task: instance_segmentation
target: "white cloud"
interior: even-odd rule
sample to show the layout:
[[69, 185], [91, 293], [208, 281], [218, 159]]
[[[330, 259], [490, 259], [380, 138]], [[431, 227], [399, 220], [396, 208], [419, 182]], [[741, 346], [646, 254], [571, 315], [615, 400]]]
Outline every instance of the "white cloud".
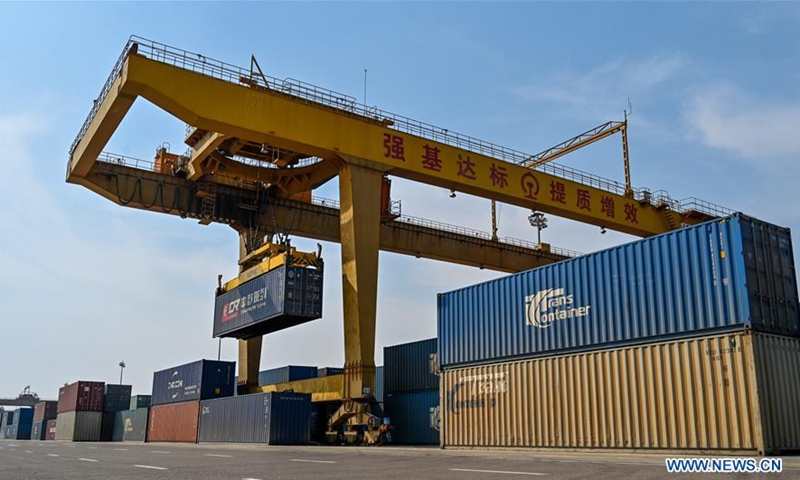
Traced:
[[725, 84], [708, 87], [694, 96], [687, 106], [687, 120], [696, 130], [702, 142], [709, 146], [734, 153], [756, 165], [768, 168], [778, 168], [795, 163], [800, 155], [800, 98], [786, 99], [782, 101], [771, 99], [761, 99], [749, 93]]
[[511, 89], [522, 100], [554, 103], [593, 118], [603, 118], [626, 107], [626, 100], [630, 97], [634, 102], [645, 96], [655, 88], [676, 77], [687, 64], [687, 60], [681, 55], [674, 53], [655, 55], [651, 57], [638, 60], [631, 60], [624, 57], [614, 59], [586, 72], [562, 71], [555, 72], [531, 84]]

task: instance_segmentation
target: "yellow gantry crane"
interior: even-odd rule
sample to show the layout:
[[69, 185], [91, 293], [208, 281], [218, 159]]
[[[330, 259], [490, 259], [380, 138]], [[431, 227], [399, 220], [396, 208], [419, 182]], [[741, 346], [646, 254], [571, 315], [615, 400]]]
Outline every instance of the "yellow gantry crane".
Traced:
[[[240, 392], [289, 388], [314, 394], [314, 401], [359, 398], [366, 389], [374, 389], [374, 356], [378, 260], [379, 249], [510, 272], [524, 270], [567, 258], [569, 252], [543, 251], [533, 245], [476, 236], [465, 229], [405, 220], [392, 210], [387, 183], [391, 175], [515, 205], [638, 236], [651, 236], [727, 213], [723, 208], [692, 199], [678, 203], [662, 192], [632, 189], [628, 174], [624, 184], [555, 164], [552, 160], [586, 144], [625, 129], [626, 124], [611, 122], [537, 155], [533, 156], [358, 103], [354, 98], [291, 79], [280, 80], [265, 75], [252, 58], [250, 68], [242, 68], [145, 39], [131, 37], [70, 149], [66, 181], [82, 185], [118, 204], [230, 225], [239, 232], [243, 274], [264, 259], [264, 243], [275, 234], [285, 233], [341, 243], [345, 345], [344, 375], [267, 387], [257, 386], [262, 337], [240, 341]], [[140, 96], [186, 123], [188, 152], [179, 155], [161, 147], [153, 164], [102, 152], [106, 144], [132, 105]], [[340, 201], [327, 204], [312, 200], [310, 191], [338, 175]]]

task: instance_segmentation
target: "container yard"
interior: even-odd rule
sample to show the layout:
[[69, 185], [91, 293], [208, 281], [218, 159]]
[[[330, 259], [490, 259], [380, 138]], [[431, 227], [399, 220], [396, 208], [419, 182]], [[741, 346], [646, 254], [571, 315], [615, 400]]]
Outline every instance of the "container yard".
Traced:
[[[783, 476], [800, 479], [800, 305], [796, 194], [800, 102], [788, 79], [797, 78], [799, 10], [795, 4], [628, 4], [623, 10], [604, 4], [375, 4], [209, 3], [200, 8], [124, 3], [47, 6], [2, 3], [0, 21], [2, 272], [0, 279], [0, 479], [162, 478], [223, 480], [401, 478], [471, 480], [515, 477], [616, 478]], [[270, 28], [221, 33], [218, 20], [233, 14], [269, 21]], [[154, 30], [155, 20], [196, 28]]]

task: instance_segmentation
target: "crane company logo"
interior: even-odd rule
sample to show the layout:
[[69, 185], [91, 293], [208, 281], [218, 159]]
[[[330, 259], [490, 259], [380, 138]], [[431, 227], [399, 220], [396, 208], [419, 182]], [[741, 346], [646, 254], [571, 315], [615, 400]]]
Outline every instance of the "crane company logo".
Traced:
[[540, 291], [533, 295], [525, 296], [525, 302], [526, 324], [543, 329], [548, 328], [556, 321], [579, 317], [583, 317], [589, 314], [590, 305], [575, 307], [573, 295], [565, 295], [565, 289], [561, 288], [557, 289], [549, 289]]
[[[501, 373], [474, 375], [461, 377], [451, 390], [447, 394], [447, 407], [450, 412], [457, 415], [462, 409], [477, 409], [494, 408], [497, 402], [497, 398], [484, 398], [507, 393], [507, 384], [506, 373], [500, 372]], [[469, 398], [463, 399], [458, 399], [459, 394], [465, 395]]]
[[540, 189], [539, 183], [535, 176], [532, 173], [528, 172], [521, 177], [521, 186], [526, 197], [532, 199], [537, 199], [538, 194]]

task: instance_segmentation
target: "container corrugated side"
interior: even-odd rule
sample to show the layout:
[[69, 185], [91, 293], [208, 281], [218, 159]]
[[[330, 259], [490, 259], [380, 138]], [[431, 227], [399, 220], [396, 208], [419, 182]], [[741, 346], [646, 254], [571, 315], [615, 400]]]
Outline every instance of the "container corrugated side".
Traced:
[[213, 333], [214, 337], [225, 337], [248, 338], [273, 332], [321, 318], [322, 314], [322, 299], [323, 271], [311, 268], [289, 267], [282, 266], [246, 282], [231, 290], [216, 297]]
[[46, 421], [46, 427], [45, 440], [55, 440], [55, 436], [57, 428], [56, 419]]
[[148, 407], [151, 405], [152, 397], [151, 395], [135, 395], [131, 397], [129, 409], [134, 410]]
[[13, 425], [8, 425], [4, 427], [5, 431], [4, 438], [14, 440], [30, 440], [31, 434], [32, 424], [15, 424]]
[[754, 219], [737, 215], [664, 234], [443, 294], [438, 296], [438, 328], [440, 365], [447, 368], [654, 341], [746, 329], [793, 336], [800, 336], [797, 284], [789, 231]]
[[57, 413], [72, 411], [102, 411], [104, 400], [104, 382], [78, 381], [59, 389], [59, 396], [58, 400]]
[[110, 384], [106, 384], [104, 394], [104, 412], [115, 412], [128, 409], [130, 405], [132, 386], [130, 385]]
[[160, 405], [150, 407], [147, 438], [147, 442], [173, 442], [196, 443], [197, 439], [200, 401], [195, 401], [181, 403]]
[[292, 393], [277, 393], [273, 392], [239, 396], [220, 399], [201, 401], [198, 442], [209, 442], [262, 443], [274, 445], [303, 445], [308, 443], [310, 434], [311, 400], [310, 394]]
[[392, 443], [403, 445], [414, 445], [439, 444], [440, 440], [439, 427], [439, 405], [440, 401], [439, 390], [432, 390], [395, 394], [387, 394], [384, 403], [385, 410], [384, 414], [390, 418], [393, 429], [391, 433], [392, 437]]
[[137, 409], [120, 411], [115, 413], [114, 426], [112, 438], [113, 441], [123, 441], [144, 442], [146, 438], [149, 408], [141, 408]]
[[45, 421], [36, 421], [32, 423], [30, 440], [36, 440], [40, 441], [45, 440], [47, 431], [46, 432], [47, 422]]
[[431, 362], [437, 351], [437, 339], [433, 338], [394, 346], [384, 347], [384, 391], [386, 395], [396, 393], [423, 390], [437, 389], [439, 385], [439, 377], [431, 370]]
[[234, 382], [235, 362], [201, 360], [153, 373], [154, 375], [151, 405], [157, 405], [232, 396], [235, 388]]
[[104, 412], [101, 421], [101, 425], [100, 436], [99, 441], [104, 442], [108, 442], [112, 441], [113, 437], [114, 428], [115, 420], [115, 416], [116, 412]]
[[2, 412], [2, 416], [0, 416], [0, 427], [4, 427], [10, 424], [13, 424], [13, 419], [14, 411], [7, 411], [9, 410]]
[[268, 385], [312, 378], [316, 378], [318, 374], [318, 368], [315, 366], [302, 366], [290, 365], [287, 366], [275, 368], [259, 372], [259, 385]]
[[800, 339], [739, 332], [733, 333], [559, 356], [448, 370], [443, 376], [442, 441], [444, 446], [492, 447], [535, 447], [734, 451], [771, 453], [799, 446], [796, 401], [800, 396], [800, 383], [794, 370], [800, 361]]
[[13, 419], [11, 424], [16, 425], [28, 424], [32, 424], [33, 420], [33, 408], [29, 407], [25, 407], [23, 408], [19, 408], [14, 411]]
[[385, 391], [385, 383], [384, 379], [385, 377], [384, 370], [384, 366], [377, 366], [375, 372], [375, 389], [374, 396], [377, 402], [381, 403], [384, 401]]
[[57, 414], [57, 419], [55, 436], [55, 440], [80, 441], [87, 441], [94, 442], [99, 441], [100, 436], [103, 412], [97, 411], [70, 411]]
[[57, 414], [57, 406], [58, 402], [54, 401], [41, 401], [36, 404], [34, 408], [34, 412], [33, 421], [38, 422], [50, 420], [56, 418]]

